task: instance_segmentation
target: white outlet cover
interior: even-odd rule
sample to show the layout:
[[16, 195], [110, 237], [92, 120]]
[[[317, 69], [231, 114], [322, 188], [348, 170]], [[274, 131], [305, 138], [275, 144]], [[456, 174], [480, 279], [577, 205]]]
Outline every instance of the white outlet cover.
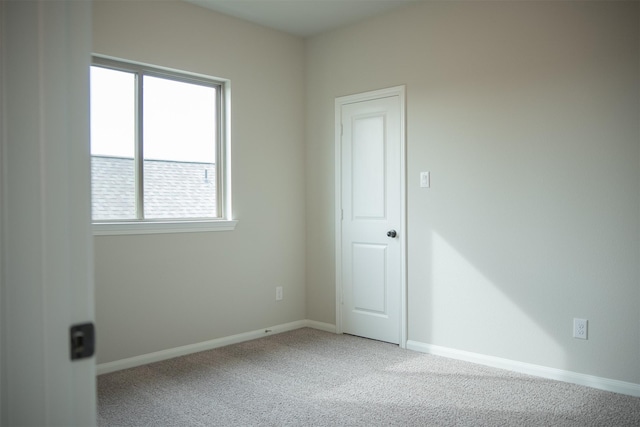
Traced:
[[584, 319], [574, 318], [573, 321], [573, 338], [588, 340], [588, 320]]

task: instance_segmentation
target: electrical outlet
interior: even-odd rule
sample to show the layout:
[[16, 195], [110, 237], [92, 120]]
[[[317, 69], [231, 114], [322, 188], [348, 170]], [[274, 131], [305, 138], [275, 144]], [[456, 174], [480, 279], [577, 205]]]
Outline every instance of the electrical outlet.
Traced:
[[573, 320], [573, 337], [579, 339], [584, 339], [584, 340], [588, 339], [588, 320], [575, 318]]
[[283, 298], [283, 288], [282, 286], [278, 286], [277, 288], [276, 286], [276, 301], [281, 301]]

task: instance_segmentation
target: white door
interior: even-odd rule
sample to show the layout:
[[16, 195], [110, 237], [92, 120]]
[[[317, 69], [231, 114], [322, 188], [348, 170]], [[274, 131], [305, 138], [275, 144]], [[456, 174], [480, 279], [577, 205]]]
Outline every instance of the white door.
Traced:
[[[0, 280], [0, 426], [34, 425], [92, 426], [96, 424], [95, 357], [71, 360], [71, 326], [93, 322], [93, 254], [90, 221], [89, 128], [89, 70], [91, 50], [91, 2], [34, 0], [0, 2], [0, 32], [2, 36], [0, 98], [1, 141], [0, 162], [0, 234], [2, 246]], [[77, 346], [87, 348], [89, 337], [80, 346], [80, 335], [76, 335]]]
[[403, 344], [403, 280], [404, 274], [403, 167], [403, 89], [401, 94], [394, 92], [376, 92], [363, 99], [341, 99], [339, 118], [341, 126], [340, 149], [340, 229], [341, 277], [337, 278], [341, 286], [341, 326], [342, 332], [397, 344]]

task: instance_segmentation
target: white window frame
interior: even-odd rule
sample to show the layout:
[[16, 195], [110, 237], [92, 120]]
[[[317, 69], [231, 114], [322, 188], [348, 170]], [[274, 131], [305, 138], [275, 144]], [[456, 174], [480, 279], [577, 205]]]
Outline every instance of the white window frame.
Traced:
[[[187, 82], [205, 83], [217, 87], [219, 92], [218, 117], [218, 140], [216, 158], [217, 204], [220, 216], [216, 218], [158, 219], [98, 220], [92, 220], [93, 235], [149, 234], [220, 231], [233, 231], [239, 221], [232, 219], [231, 174], [230, 124], [230, 80], [192, 73], [104, 56], [94, 55], [92, 59], [92, 65], [117, 70]], [[143, 199], [142, 181], [136, 176], [136, 210]], [[138, 142], [136, 142], [136, 175], [140, 173], [143, 160]], [[140, 131], [137, 130], [136, 141], [140, 140]], [[141, 111], [137, 111], [137, 115], [141, 118]]]

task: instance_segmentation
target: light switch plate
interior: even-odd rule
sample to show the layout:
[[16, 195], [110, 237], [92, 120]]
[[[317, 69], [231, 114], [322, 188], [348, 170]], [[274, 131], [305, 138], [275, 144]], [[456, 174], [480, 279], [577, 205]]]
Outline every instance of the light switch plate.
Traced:
[[424, 172], [421, 172], [420, 175], [420, 187], [425, 188], [429, 188], [430, 186], [430, 172], [428, 171]]

